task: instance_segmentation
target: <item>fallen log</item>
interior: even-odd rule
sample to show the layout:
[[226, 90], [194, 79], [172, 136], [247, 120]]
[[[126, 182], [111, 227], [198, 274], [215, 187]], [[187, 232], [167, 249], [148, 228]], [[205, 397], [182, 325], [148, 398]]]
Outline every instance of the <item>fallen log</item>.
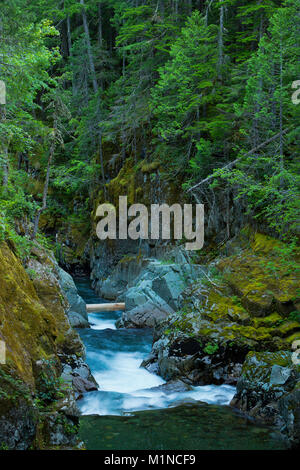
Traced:
[[87, 313], [94, 312], [114, 311], [125, 310], [125, 303], [105, 303], [101, 304], [87, 304], [86, 307]]

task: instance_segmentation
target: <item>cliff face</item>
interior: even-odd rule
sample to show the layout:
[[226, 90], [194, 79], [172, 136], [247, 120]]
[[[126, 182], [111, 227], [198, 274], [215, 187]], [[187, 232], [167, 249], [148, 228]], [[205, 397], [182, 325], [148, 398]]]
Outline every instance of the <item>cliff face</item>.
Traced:
[[0, 366], [0, 447], [4, 449], [17, 449], [40, 448], [60, 446], [75, 446], [77, 442], [76, 431], [78, 417], [72, 380], [65, 381], [60, 377], [67, 363], [71, 370], [78, 366], [78, 362], [83, 363], [84, 348], [78, 335], [71, 327], [66, 313], [69, 309], [69, 305], [59, 284], [57, 271], [58, 267], [51, 255], [36, 245], [32, 250], [26, 269], [6, 243], [2, 242], [0, 246], [0, 340], [4, 341], [6, 349], [6, 363]]

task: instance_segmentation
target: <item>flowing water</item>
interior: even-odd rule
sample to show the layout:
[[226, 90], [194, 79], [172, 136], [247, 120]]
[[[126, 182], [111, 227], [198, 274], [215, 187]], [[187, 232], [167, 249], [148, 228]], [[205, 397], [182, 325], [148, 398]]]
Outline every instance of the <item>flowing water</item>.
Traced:
[[[192, 391], [167, 393], [159, 386], [165, 383], [162, 378], [140, 367], [141, 362], [151, 352], [152, 334], [151, 330], [116, 329], [115, 324], [122, 312], [102, 312], [89, 314], [90, 329], [80, 329], [79, 332], [87, 351], [87, 361], [95, 378], [99, 385], [99, 391], [87, 393], [78, 403], [82, 414], [80, 434], [88, 449], [133, 450], [218, 449], [268, 449], [284, 448], [278, 435], [266, 428], [256, 426], [230, 409], [228, 405], [236, 389], [228, 385], [217, 386], [213, 385], [194, 387]], [[87, 303], [101, 303], [106, 302], [95, 295], [88, 280], [80, 279], [75, 282], [80, 294]]]

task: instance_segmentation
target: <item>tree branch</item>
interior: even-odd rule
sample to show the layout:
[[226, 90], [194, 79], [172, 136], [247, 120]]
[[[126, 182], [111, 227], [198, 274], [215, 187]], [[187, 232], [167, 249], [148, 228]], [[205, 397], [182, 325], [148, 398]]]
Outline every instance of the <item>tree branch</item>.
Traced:
[[[229, 169], [236, 165], [242, 158], [247, 157], [253, 153], [259, 150], [266, 145], [277, 139], [279, 137], [287, 133], [291, 128], [292, 127], [289, 127], [270, 138], [251, 150], [241, 157], [240, 157], [221, 168], [223, 170]], [[187, 190], [187, 192], [193, 191], [195, 189], [201, 185], [208, 182], [209, 181], [215, 177], [214, 173], [203, 180]]]

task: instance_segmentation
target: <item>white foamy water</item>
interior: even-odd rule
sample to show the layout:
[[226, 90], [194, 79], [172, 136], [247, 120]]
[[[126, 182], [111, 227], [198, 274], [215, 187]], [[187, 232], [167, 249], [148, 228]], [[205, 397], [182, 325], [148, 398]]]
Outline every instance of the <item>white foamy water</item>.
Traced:
[[103, 371], [94, 373], [95, 380], [99, 383], [101, 390], [106, 391], [110, 391], [124, 393], [130, 393], [142, 388], [148, 388], [155, 387], [164, 383], [164, 380], [158, 376], [150, 373], [145, 369], [140, 367], [143, 357], [138, 353], [125, 353], [121, 352], [109, 356], [102, 356], [103, 363], [107, 365], [107, 369]]
[[200, 402], [211, 404], [228, 405], [233, 397], [235, 392], [235, 388], [231, 386], [225, 385], [220, 386], [210, 385], [212, 386], [195, 387], [192, 391], [172, 393], [168, 394], [160, 390], [145, 390], [123, 393], [103, 391], [94, 392], [87, 394], [81, 402], [81, 412], [86, 415], [92, 414], [105, 415], [119, 415], [132, 412], [153, 409], [159, 409], [176, 406], [187, 403]]
[[89, 319], [90, 325], [92, 329], [99, 330], [110, 329], [115, 330], [116, 328], [114, 319], [104, 319], [97, 313], [93, 313], [89, 314]]
[[[162, 378], [149, 372], [140, 366], [145, 357], [150, 353], [152, 337], [150, 331], [138, 330], [117, 330], [115, 326], [116, 320], [121, 313], [102, 312], [98, 313], [90, 313], [89, 318], [91, 329], [81, 330], [81, 335], [87, 349], [87, 361], [96, 380], [99, 385], [99, 391], [87, 393], [79, 403], [82, 414], [87, 415], [95, 414], [100, 415], [120, 415], [137, 411], [166, 408], [186, 403], [203, 402], [210, 404], [228, 405], [235, 394], [235, 387], [227, 385], [210, 385], [194, 387], [189, 391], [168, 393], [160, 388], [155, 388], [166, 383]], [[100, 301], [90, 289], [88, 291], [92, 303]]]

